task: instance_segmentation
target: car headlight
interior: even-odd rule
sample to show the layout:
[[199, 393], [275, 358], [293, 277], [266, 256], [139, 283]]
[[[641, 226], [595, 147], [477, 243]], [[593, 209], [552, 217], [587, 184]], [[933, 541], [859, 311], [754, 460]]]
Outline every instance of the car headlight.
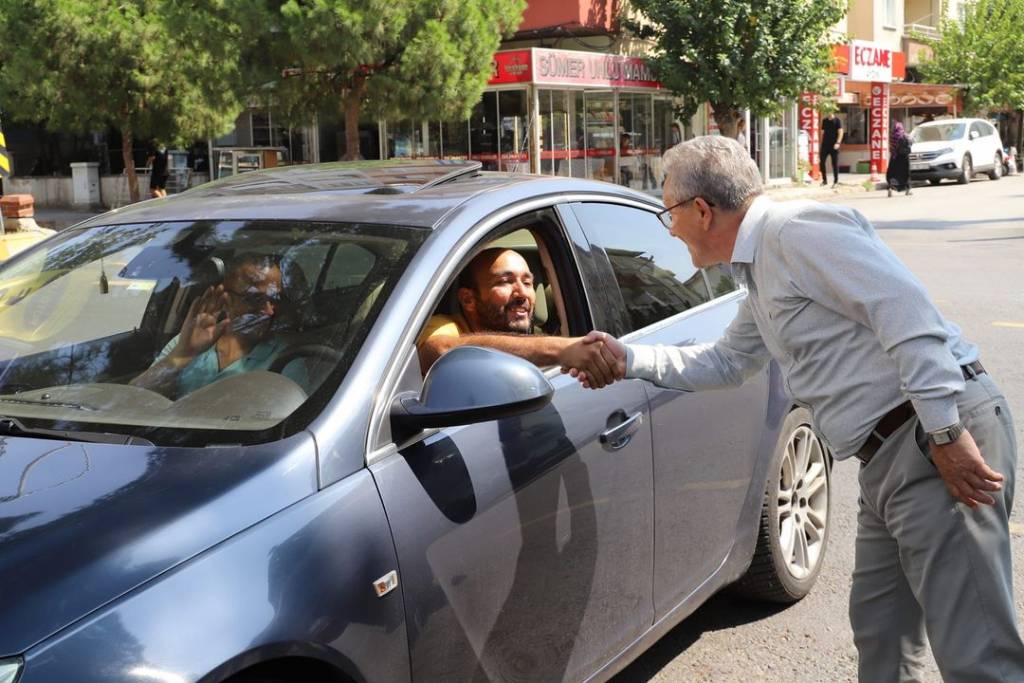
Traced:
[[9, 659], [7, 660], [0, 660], [0, 683], [12, 683], [17, 679], [21, 666], [21, 660]]
[[944, 148], [937, 150], [936, 154], [939, 156], [952, 153], [954, 152], [954, 149], [950, 147], [946, 147], [948, 148]]

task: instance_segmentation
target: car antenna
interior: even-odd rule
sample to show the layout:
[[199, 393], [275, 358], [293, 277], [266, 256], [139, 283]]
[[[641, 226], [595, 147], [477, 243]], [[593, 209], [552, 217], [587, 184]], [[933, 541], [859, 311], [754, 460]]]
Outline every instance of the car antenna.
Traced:
[[104, 267], [103, 262], [103, 258], [101, 255], [100, 260], [101, 272], [99, 280], [99, 289], [101, 294], [109, 294], [109, 283]]

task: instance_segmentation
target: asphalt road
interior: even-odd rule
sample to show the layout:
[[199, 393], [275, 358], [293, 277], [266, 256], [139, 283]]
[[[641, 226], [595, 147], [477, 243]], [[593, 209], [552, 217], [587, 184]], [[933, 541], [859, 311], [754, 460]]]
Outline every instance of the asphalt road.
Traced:
[[[1017, 175], [993, 182], [984, 178], [966, 186], [947, 184], [915, 188], [912, 195], [887, 198], [883, 192], [836, 196], [825, 200], [855, 207], [872, 220], [885, 241], [922, 281], [943, 313], [962, 327], [967, 338], [980, 345], [983, 363], [1002, 388], [1016, 417], [1018, 442], [1024, 447], [1024, 364], [1020, 363], [1024, 342], [1024, 176]], [[801, 603], [785, 608], [755, 604], [720, 595], [708, 602], [616, 677], [616, 683], [647, 681], [742, 683], [761, 681], [813, 682], [856, 681], [856, 652], [847, 618], [847, 603], [853, 563], [857, 486], [857, 465], [847, 461], [835, 468], [831, 536], [825, 564], [815, 589]], [[1024, 619], [1024, 503], [1019, 500], [1012, 517], [1017, 611]], [[941, 680], [933, 663], [925, 680]]]

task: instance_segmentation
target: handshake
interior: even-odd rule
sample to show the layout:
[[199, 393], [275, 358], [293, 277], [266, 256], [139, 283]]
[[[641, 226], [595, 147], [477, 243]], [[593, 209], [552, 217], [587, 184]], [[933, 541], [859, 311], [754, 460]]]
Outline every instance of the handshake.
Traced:
[[625, 346], [613, 336], [599, 331], [592, 331], [562, 349], [558, 355], [562, 372], [567, 373], [578, 380], [586, 388], [599, 389], [625, 377], [627, 356]]

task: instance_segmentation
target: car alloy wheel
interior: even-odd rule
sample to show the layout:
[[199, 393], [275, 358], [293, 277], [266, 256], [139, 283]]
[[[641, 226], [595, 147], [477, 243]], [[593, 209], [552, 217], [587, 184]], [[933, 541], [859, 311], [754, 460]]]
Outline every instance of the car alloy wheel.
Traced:
[[831, 479], [830, 470], [832, 459], [824, 442], [811, 426], [809, 412], [801, 407], [791, 411], [784, 422], [769, 471], [754, 557], [747, 572], [733, 587], [735, 592], [758, 599], [786, 603], [796, 602], [809, 593], [816, 580], [825, 556], [830, 528]]
[[967, 184], [973, 179], [973, 167], [970, 155], [968, 154], [963, 156], [961, 167], [961, 174], [958, 179], [958, 184]]
[[823, 551], [829, 510], [828, 469], [826, 450], [818, 436], [807, 425], [801, 425], [790, 437], [783, 458], [779, 476], [775, 524], [783, 556], [790, 574], [797, 579], [804, 579], [816, 569]]
[[1002, 154], [997, 153], [994, 158], [994, 162], [993, 169], [988, 172], [988, 177], [992, 180], [998, 180], [1001, 178], [1003, 170]]

